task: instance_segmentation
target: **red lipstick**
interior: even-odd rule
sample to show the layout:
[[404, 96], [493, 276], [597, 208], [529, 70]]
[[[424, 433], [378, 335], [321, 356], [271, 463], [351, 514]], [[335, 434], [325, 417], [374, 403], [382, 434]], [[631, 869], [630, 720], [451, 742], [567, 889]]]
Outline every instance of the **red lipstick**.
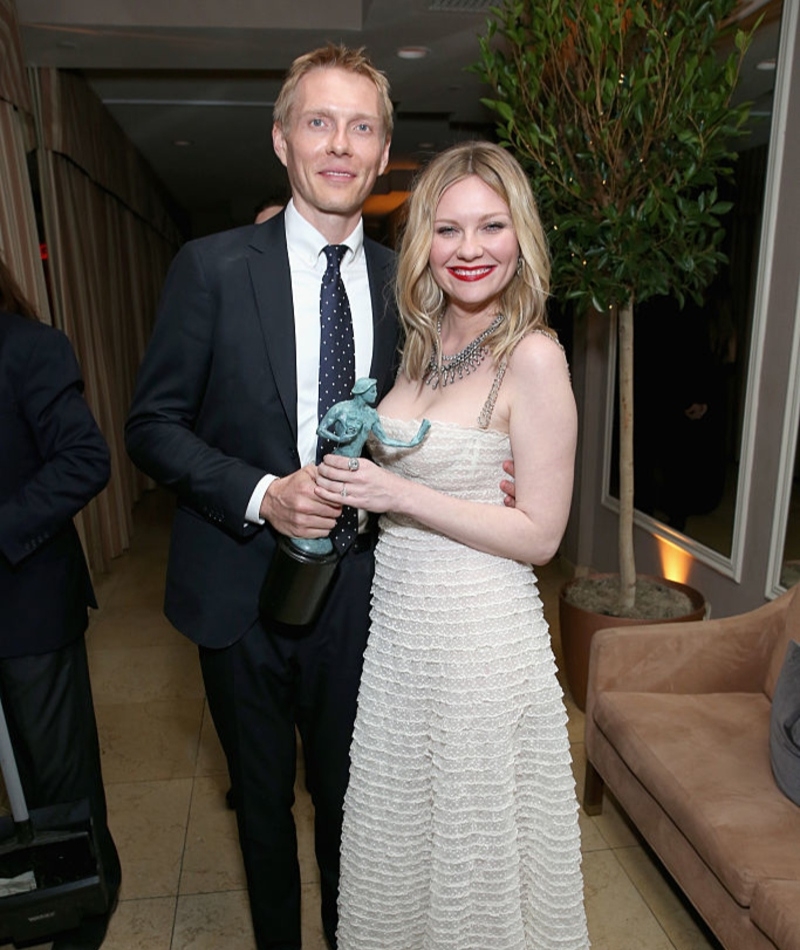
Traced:
[[493, 272], [494, 267], [484, 265], [476, 268], [454, 267], [448, 267], [448, 271], [455, 279], [466, 282], [474, 282], [483, 279]]

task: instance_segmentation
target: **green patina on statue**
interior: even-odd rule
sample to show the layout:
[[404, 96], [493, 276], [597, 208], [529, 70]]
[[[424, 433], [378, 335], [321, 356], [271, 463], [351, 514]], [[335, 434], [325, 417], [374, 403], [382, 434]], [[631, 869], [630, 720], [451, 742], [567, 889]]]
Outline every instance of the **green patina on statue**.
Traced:
[[[357, 380], [351, 391], [352, 399], [334, 404], [325, 415], [318, 426], [317, 435], [336, 444], [334, 454], [358, 459], [371, 432], [384, 445], [401, 448], [412, 448], [420, 444], [430, 428], [430, 420], [423, 420], [417, 433], [410, 441], [395, 440], [386, 434], [374, 405], [377, 400], [377, 380], [363, 377]], [[292, 544], [306, 554], [325, 555], [332, 551], [332, 543], [328, 537], [316, 539], [291, 538]]]

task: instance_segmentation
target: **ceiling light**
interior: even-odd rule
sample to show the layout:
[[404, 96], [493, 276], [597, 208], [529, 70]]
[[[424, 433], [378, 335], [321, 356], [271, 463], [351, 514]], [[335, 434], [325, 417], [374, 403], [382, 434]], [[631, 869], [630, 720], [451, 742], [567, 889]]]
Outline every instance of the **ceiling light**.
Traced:
[[445, 11], [449, 12], [473, 14], [478, 13], [489, 13], [491, 7], [495, 4], [495, 0], [430, 0], [428, 8], [431, 11]]
[[422, 46], [407, 46], [398, 49], [396, 55], [402, 59], [413, 60], [425, 58], [430, 52], [429, 48]]
[[774, 71], [776, 68], [776, 59], [772, 58], [772, 59], [763, 60], [757, 64], [756, 69], [763, 71]]
[[177, 147], [187, 147], [193, 144], [191, 140], [178, 139], [174, 140], [172, 144]]

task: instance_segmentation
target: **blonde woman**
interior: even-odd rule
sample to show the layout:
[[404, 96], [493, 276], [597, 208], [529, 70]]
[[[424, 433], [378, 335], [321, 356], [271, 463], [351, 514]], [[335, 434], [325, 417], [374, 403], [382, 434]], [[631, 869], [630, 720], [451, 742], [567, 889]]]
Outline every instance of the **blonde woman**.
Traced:
[[[398, 382], [378, 406], [383, 427], [393, 438], [408, 438], [428, 418], [432, 428], [420, 446], [405, 450], [372, 444], [373, 462], [361, 460], [354, 472], [343, 458], [328, 455], [318, 471], [317, 495], [382, 514], [372, 595], [371, 630], [361, 683], [343, 835], [338, 950], [585, 950], [588, 943], [583, 905], [578, 824], [564, 706], [532, 565], [544, 564], [555, 554], [564, 530], [571, 498], [576, 434], [575, 408], [564, 353], [544, 324], [549, 268], [546, 241], [528, 181], [513, 157], [494, 144], [470, 141], [442, 153], [422, 172], [414, 191], [399, 256], [397, 298], [406, 336]], [[515, 461], [516, 506], [505, 505], [498, 481], [505, 458]]]

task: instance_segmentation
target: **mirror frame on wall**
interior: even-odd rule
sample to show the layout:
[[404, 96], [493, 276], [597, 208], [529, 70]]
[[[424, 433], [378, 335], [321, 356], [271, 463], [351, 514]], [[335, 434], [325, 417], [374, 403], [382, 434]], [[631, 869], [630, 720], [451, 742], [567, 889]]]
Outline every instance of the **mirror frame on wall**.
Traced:
[[[800, 288], [798, 286], [791, 349], [792, 357], [787, 382], [787, 396], [785, 404], [779, 462], [779, 474], [774, 507], [765, 597], [774, 598], [786, 590], [781, 581], [795, 463], [800, 422], [800, 369], [798, 362], [800, 351]], [[775, 92], [772, 139], [783, 142], [788, 121], [790, 93], [787, 64], [793, 61], [799, 14], [797, 3], [784, 4], [783, 16], [786, 22], [782, 24]], [[782, 149], [774, 157], [770, 148], [770, 163], [775, 162], [775, 169], [770, 168], [770, 174], [776, 177], [780, 174], [784, 158]]]
[[[781, 583], [781, 577], [788, 524], [792, 484], [795, 472], [795, 460], [800, 422], [800, 368], [797, 363], [800, 350], [800, 287], [797, 289], [791, 350], [792, 356], [787, 381], [779, 464], [779, 474], [774, 506], [765, 595], [770, 600], [787, 590]], [[783, 143], [789, 116], [790, 84], [790, 67], [794, 60], [798, 18], [800, 14], [797, 3], [784, 4], [778, 55], [767, 178], [768, 192], [766, 197], [770, 213], [770, 227], [765, 235], [769, 242], [768, 252], [764, 255], [771, 269], [774, 250], [774, 219], [779, 199], [777, 183], [780, 179], [784, 161], [784, 150], [776, 144]], [[765, 273], [762, 287], [767, 288], [769, 274]]]
[[[758, 404], [767, 320], [768, 301], [772, 275], [783, 151], [781, 145], [788, 118], [789, 83], [796, 30], [797, 3], [784, 4], [780, 30], [767, 160], [767, 167], [747, 368], [739, 466], [734, 510], [730, 556], [722, 553], [638, 510], [634, 512], [634, 523], [655, 538], [664, 540], [684, 551], [691, 557], [738, 583], [742, 580], [749, 506], [753, 480]], [[794, 470], [794, 455], [800, 423], [800, 367], [794, 359], [784, 423], [781, 465], [782, 484], [776, 498], [775, 518], [770, 549], [770, 583], [765, 596], [772, 598], [785, 589], [778, 584], [788, 515], [788, 502]], [[606, 407], [601, 505], [619, 514], [619, 501], [610, 491], [612, 467], [615, 463], [613, 448], [614, 419], [616, 408], [617, 334], [616, 319], [609, 320], [608, 371], [606, 375]], [[795, 321], [794, 354], [800, 353], [800, 309], [799, 305]]]
[[798, 295], [798, 306], [795, 313], [792, 346], [793, 357], [787, 384], [787, 397], [783, 424], [779, 465], [779, 480], [773, 517], [772, 536], [773, 541], [770, 550], [766, 596], [771, 599], [785, 592], [786, 588], [781, 581], [785, 556], [786, 536], [788, 531], [792, 486], [795, 474], [798, 431], [800, 424], [800, 367], [798, 357], [800, 350], [800, 289]]
[[[634, 509], [634, 523], [654, 537], [668, 542], [684, 551], [692, 557], [738, 582], [741, 577], [744, 547], [744, 529], [747, 519], [747, 507], [754, 452], [754, 426], [752, 422], [752, 389], [755, 384], [754, 347], [752, 347], [746, 376], [746, 395], [739, 469], [730, 556], [717, 551], [670, 527], [657, 519]], [[609, 319], [609, 370], [607, 375], [605, 433], [602, 505], [618, 514], [620, 501], [610, 491], [612, 467], [616, 462], [613, 446], [613, 438], [616, 404], [617, 333], [616, 318]], [[754, 316], [754, 323], [762, 318], [758, 306]]]

